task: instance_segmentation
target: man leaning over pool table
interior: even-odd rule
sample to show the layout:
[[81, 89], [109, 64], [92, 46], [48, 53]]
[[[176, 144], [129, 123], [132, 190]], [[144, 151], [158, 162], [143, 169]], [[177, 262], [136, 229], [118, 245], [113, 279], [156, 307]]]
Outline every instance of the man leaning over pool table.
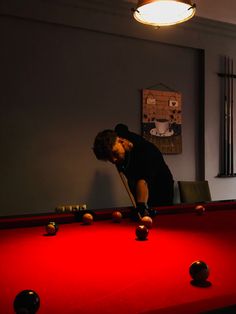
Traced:
[[98, 133], [94, 141], [93, 152], [98, 160], [108, 161], [114, 164], [119, 172], [123, 173], [127, 179], [129, 188], [136, 202], [136, 208], [133, 209], [131, 214], [134, 219], [148, 215], [152, 216], [155, 212], [151, 210], [151, 207], [169, 205], [173, 204], [173, 185], [174, 183], [172, 175], [160, 151], [156, 146], [139, 135], [129, 131], [128, 127], [123, 124], [118, 124], [114, 130], [107, 129]]

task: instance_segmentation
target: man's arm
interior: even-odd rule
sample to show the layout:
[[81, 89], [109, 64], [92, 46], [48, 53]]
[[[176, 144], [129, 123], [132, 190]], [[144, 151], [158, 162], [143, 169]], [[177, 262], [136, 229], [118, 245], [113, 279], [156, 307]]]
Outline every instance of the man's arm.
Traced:
[[147, 182], [143, 179], [141, 179], [137, 181], [136, 186], [136, 202], [139, 203], [143, 203], [147, 204], [149, 195], [149, 192]]
[[135, 199], [129, 188], [127, 180], [124, 174], [120, 171], [118, 171], [118, 172], [123, 183], [129, 196], [134, 208], [133, 213], [133, 218], [135, 218], [141, 220], [143, 216], [145, 216], [149, 215], [147, 209], [148, 191], [148, 187], [146, 181], [142, 179], [137, 181], [136, 190], [136, 201]]

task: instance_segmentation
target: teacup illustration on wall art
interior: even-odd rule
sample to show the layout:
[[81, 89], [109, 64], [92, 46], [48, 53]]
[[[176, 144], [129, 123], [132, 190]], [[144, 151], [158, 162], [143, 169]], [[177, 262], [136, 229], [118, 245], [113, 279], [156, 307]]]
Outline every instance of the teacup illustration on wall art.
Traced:
[[169, 127], [170, 125], [168, 120], [166, 119], [156, 119], [155, 122], [156, 131], [158, 132], [160, 136], [164, 135], [165, 133], [169, 131]]

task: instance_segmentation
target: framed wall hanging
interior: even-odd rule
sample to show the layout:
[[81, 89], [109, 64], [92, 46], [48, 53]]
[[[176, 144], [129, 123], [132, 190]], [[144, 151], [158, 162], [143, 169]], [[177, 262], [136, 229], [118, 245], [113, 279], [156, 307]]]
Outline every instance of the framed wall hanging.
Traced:
[[174, 91], [165, 91], [149, 89], [142, 89], [142, 136], [157, 146], [163, 154], [180, 154], [182, 151], [182, 100], [181, 93]]

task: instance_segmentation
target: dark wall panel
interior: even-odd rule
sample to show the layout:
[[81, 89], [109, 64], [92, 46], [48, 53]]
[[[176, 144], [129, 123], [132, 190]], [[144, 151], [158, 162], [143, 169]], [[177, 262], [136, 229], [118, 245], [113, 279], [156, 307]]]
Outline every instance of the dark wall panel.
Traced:
[[161, 83], [181, 92], [183, 96], [183, 154], [165, 157], [176, 179], [185, 177], [190, 179], [196, 177], [196, 151], [198, 140], [196, 134], [196, 117], [200, 103], [200, 50], [190, 49], [153, 42], [75, 28], [11, 18], [5, 18], [1, 20], [2, 26], [0, 32], [2, 40], [0, 55], [2, 62], [0, 77], [1, 89], [1, 154], [0, 158], [1, 172], [1, 215], [9, 214], [51, 211], [57, 204], [85, 203], [94, 208], [121, 206], [127, 204], [128, 199], [117, 175], [112, 167], [96, 160], [91, 149], [96, 133], [105, 128], [113, 128], [117, 122], [127, 123], [132, 131], [141, 132], [141, 107], [140, 90]]

